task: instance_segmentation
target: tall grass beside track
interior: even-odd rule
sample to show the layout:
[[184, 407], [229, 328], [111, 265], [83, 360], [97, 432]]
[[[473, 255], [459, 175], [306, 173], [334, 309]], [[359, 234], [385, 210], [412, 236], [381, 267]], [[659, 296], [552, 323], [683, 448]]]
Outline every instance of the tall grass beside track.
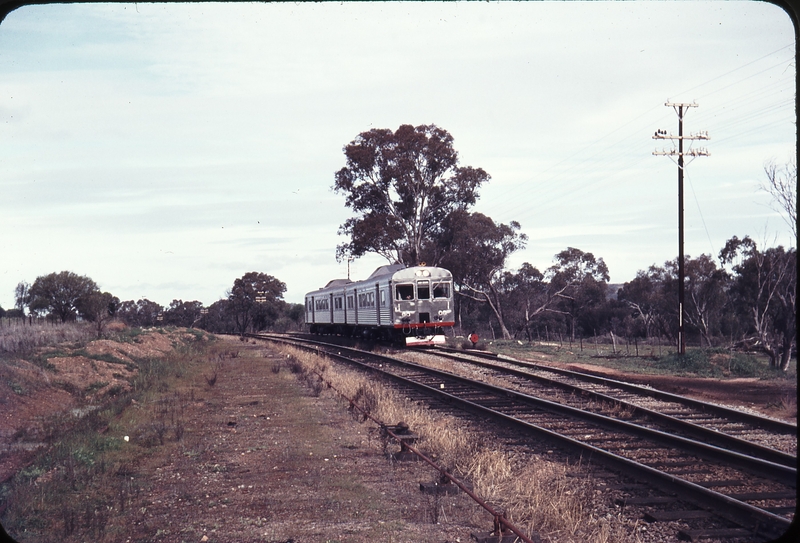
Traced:
[[420, 437], [419, 448], [458, 478], [472, 484], [477, 495], [505, 511], [515, 525], [540, 534], [550, 540], [565, 543], [638, 541], [637, 532], [638, 524], [606, 512], [614, 509], [603, 502], [608, 496], [602, 496], [591, 479], [571, 476], [576, 467], [552, 461], [538, 455], [522, 457], [496, 447], [489, 435], [465, 429], [456, 418], [427, 410], [399, 396], [394, 392], [356, 372], [340, 366], [335, 367], [327, 360], [311, 353], [292, 348], [284, 348], [285, 365], [318, 394], [327, 389], [316, 375], [321, 374], [324, 381], [368, 410], [372, 416], [386, 424], [406, 423]]

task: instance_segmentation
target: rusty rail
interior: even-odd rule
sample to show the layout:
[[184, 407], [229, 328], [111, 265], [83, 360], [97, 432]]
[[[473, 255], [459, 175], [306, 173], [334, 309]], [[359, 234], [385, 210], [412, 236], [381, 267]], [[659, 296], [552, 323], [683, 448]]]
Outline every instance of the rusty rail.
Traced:
[[492, 516], [495, 530], [491, 535], [497, 535], [500, 541], [504, 532], [510, 531], [525, 543], [536, 543], [508, 520], [504, 511], [498, 511], [483, 500], [444, 468], [438, 465], [430, 458], [409, 443], [403, 441], [403, 437], [392, 431], [388, 425], [374, 417], [367, 411], [363, 409], [351, 398], [335, 387], [318, 372], [314, 372], [327, 386], [349, 402], [350, 406], [360, 412], [365, 419], [369, 419], [380, 426], [381, 431], [392, 437], [417, 456], [438, 471], [443, 479], [447, 479], [465, 493]]

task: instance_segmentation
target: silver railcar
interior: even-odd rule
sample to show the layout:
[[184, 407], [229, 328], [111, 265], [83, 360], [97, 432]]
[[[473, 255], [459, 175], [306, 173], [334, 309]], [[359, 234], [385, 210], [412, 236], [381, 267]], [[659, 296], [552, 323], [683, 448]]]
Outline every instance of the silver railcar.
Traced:
[[407, 345], [420, 345], [441, 344], [445, 342], [444, 328], [454, 326], [454, 318], [452, 275], [447, 269], [422, 265], [411, 267], [400, 265], [387, 265], [378, 268], [365, 280], [334, 279], [324, 287], [305, 295], [305, 321], [311, 333], [320, 334], [332, 334], [402, 341]]

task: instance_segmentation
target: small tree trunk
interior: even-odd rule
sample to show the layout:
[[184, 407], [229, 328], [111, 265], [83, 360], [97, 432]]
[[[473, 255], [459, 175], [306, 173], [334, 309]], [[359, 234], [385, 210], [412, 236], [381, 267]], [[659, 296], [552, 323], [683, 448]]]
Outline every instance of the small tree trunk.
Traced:
[[783, 345], [783, 349], [781, 354], [780, 365], [780, 369], [785, 372], [788, 371], [789, 366], [791, 358], [793, 340], [790, 335], [787, 334], [784, 338]]

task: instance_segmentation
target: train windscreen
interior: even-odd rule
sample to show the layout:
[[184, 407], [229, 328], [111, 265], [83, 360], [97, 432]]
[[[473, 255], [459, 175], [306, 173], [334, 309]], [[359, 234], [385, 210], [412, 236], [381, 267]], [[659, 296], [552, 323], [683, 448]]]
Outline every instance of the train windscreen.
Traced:
[[450, 282], [441, 282], [439, 283], [434, 283], [433, 288], [433, 298], [450, 298]]

